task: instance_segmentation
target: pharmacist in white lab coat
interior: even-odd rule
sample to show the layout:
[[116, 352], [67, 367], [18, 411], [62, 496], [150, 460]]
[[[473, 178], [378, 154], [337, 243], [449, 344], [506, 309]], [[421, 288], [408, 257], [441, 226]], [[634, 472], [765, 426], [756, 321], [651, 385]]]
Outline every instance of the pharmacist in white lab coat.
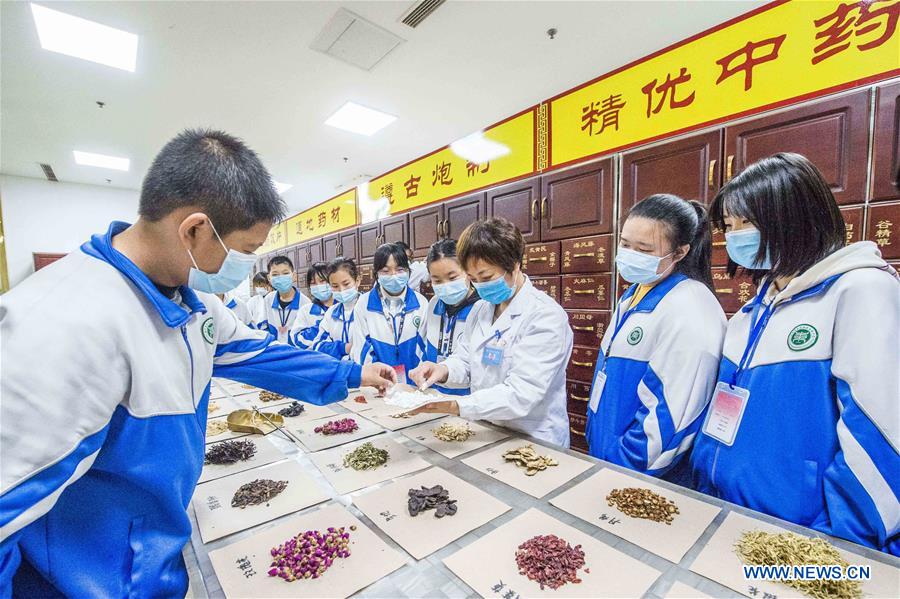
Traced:
[[251, 284], [251, 290], [250, 297], [247, 301], [247, 305], [251, 318], [251, 327], [257, 328], [257, 316], [264, 313], [264, 304], [266, 295], [274, 290], [273, 289], [269, 280], [267, 271], [260, 271], [254, 275]]
[[484, 302], [475, 304], [466, 322], [464, 340], [443, 363], [424, 362], [409, 374], [420, 389], [442, 383], [469, 384], [473, 393], [453, 400], [430, 403], [414, 411], [448, 413], [472, 420], [484, 419], [563, 447], [569, 447], [569, 422], [566, 408], [565, 371], [572, 349], [573, 337], [565, 311], [548, 296], [535, 288], [521, 269], [524, 241], [518, 229], [505, 219], [494, 218], [471, 224], [461, 235], [457, 249], [458, 257]]
[[408, 286], [417, 292], [421, 292], [421, 285], [429, 279], [429, 272], [425, 261], [415, 261], [412, 249], [404, 241], [399, 241], [395, 243], [402, 248], [407, 256], [409, 264], [409, 279]]
[[252, 320], [251, 313], [247, 305], [242, 299], [238, 298], [234, 292], [230, 292], [223, 294], [217, 294], [217, 296], [227, 308], [234, 312], [240, 321], [248, 326], [252, 326]]

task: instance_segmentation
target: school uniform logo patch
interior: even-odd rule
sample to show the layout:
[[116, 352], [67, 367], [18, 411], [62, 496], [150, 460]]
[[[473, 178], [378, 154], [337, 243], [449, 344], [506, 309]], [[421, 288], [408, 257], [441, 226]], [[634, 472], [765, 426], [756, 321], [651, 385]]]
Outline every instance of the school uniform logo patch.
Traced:
[[630, 331], [627, 338], [627, 342], [631, 345], [636, 345], [642, 340], [643, 336], [643, 332], [641, 327], [636, 327]]
[[787, 340], [787, 344], [790, 350], [795, 351], [802, 351], [810, 348], [816, 344], [819, 335], [816, 328], [808, 324], [800, 324], [793, 328], [788, 335]]
[[421, 322], [421, 318], [419, 316], [415, 316], [413, 321], [414, 327], [418, 328], [419, 327]]
[[202, 323], [201, 327], [201, 331], [204, 339], [207, 343], [212, 344], [214, 343], [215, 335], [215, 327], [214, 320], [211, 316]]

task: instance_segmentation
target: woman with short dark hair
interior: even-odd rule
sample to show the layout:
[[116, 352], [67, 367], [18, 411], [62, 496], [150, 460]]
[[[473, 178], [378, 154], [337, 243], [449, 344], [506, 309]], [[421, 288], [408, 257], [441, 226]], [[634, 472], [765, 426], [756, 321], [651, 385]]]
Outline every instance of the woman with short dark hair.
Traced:
[[473, 307], [466, 322], [463, 340], [442, 363], [425, 362], [410, 375], [422, 389], [437, 384], [470, 385], [471, 393], [450, 401], [433, 402], [413, 411], [449, 413], [468, 419], [485, 419], [563, 447], [569, 446], [569, 423], [566, 409], [565, 372], [572, 349], [573, 337], [566, 313], [552, 298], [535, 288], [521, 269], [524, 241], [520, 231], [510, 222], [499, 217], [470, 224], [463, 232], [457, 245], [458, 258], [482, 300]]
[[717, 385], [692, 457], [694, 483], [699, 490], [777, 517], [894, 554], [900, 553], [900, 416], [900, 370], [900, 286], [896, 273], [884, 262], [874, 242], [866, 241], [845, 245], [845, 227], [831, 191], [819, 171], [802, 155], [781, 153], [752, 164], [722, 188], [712, 204], [712, 222], [725, 230], [730, 272], [747, 270], [759, 284], [759, 292], [729, 321]]
[[387, 243], [377, 248], [374, 257], [374, 269], [377, 275], [377, 282], [374, 288], [361, 296], [354, 309], [353, 318], [356, 324], [351, 341], [351, 357], [356, 363], [383, 362], [394, 367], [400, 382], [409, 382], [408, 373], [420, 363], [421, 341], [417, 331], [424, 320], [427, 301], [422, 295], [409, 287], [409, 262], [404, 248], [397, 244]]

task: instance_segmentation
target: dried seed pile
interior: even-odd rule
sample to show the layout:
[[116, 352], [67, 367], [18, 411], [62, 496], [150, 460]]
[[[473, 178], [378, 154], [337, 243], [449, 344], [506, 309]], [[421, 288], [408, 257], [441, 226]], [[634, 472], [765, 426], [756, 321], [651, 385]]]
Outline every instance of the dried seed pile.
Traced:
[[345, 434], [351, 433], [359, 429], [358, 425], [354, 419], [350, 418], [345, 418], [333, 421], [329, 421], [325, 424], [314, 429], [314, 433], [320, 433], [324, 435]]
[[215, 464], [220, 465], [229, 464], [250, 459], [255, 455], [257, 448], [253, 442], [248, 440], [232, 440], [215, 444], [205, 453], [205, 464]]
[[282, 400], [288, 399], [283, 395], [266, 390], [259, 391], [259, 400], [263, 402], [284, 401]]
[[288, 486], [288, 481], [277, 481], [269, 479], [256, 479], [239, 487], [232, 499], [231, 503], [232, 507], [244, 508], [253, 505], [258, 505], [264, 503], [268, 505], [268, 501], [280, 494]]
[[622, 489], [614, 489], [607, 495], [606, 500], [609, 506], [614, 507], [626, 515], [635, 518], [646, 519], [670, 525], [676, 515], [680, 513], [678, 508], [674, 501], [668, 499], [648, 489], [640, 488], [624, 488]]
[[423, 486], [419, 489], [409, 489], [408, 494], [408, 509], [410, 516], [414, 517], [424, 511], [435, 509], [435, 518], [441, 518], [445, 516], [452, 516], [456, 514], [458, 507], [455, 500], [449, 500], [449, 491], [444, 489], [440, 484], [430, 488]]
[[355, 397], [354, 397], [353, 401], [357, 403], [363, 404], [367, 404], [368, 403], [364, 395], [359, 395]]
[[[789, 532], [781, 533], [772, 533], [755, 530], [744, 532], [734, 546], [734, 551], [745, 565], [839, 565], [845, 569], [849, 564], [829, 542], [821, 538], [810, 538]], [[858, 581], [820, 579], [822, 580], [784, 580], [776, 581], [794, 588], [815, 599], [860, 599], [862, 595], [862, 583]]]
[[463, 442], [476, 435], [475, 431], [471, 430], [468, 423], [458, 424], [445, 423], [432, 430], [433, 435], [439, 440], [447, 442]]
[[367, 442], [345, 455], [343, 462], [345, 467], [350, 467], [356, 470], [368, 470], [377, 468], [385, 464], [389, 458], [389, 453], [386, 449], [376, 448], [371, 442]]
[[226, 421], [224, 419], [220, 420], [211, 420], [207, 422], [206, 429], [206, 436], [209, 437], [220, 435], [228, 430], [228, 426]]
[[585, 554], [580, 545], [573, 547], [565, 540], [551, 534], [535, 536], [518, 546], [515, 557], [520, 575], [524, 575], [539, 584], [542, 591], [546, 585], [555, 590], [567, 583], [580, 583], [581, 579], [577, 575], [577, 571], [585, 565]]
[[400, 419], [406, 419], [414, 416], [411, 411], [406, 411], [399, 413], [390, 415], [391, 418]]
[[219, 410], [220, 408], [217, 402], [215, 401], [209, 401], [208, 406], [208, 414], [211, 414]]
[[[350, 532], [343, 527], [337, 528], [329, 527], [325, 533], [315, 530], [309, 530], [289, 539], [284, 543], [271, 549], [270, 553], [273, 558], [268, 573], [271, 577], [279, 577], [288, 582], [303, 579], [316, 579], [324, 574], [337, 558], [348, 558], [351, 552], [349, 546]], [[355, 531], [357, 527], [351, 526], [349, 531]]]
[[285, 417], [295, 417], [301, 415], [305, 410], [305, 406], [299, 402], [294, 402], [287, 407], [279, 410], [278, 414]]
[[533, 446], [530, 444], [516, 449], [507, 451], [502, 457], [507, 461], [512, 461], [519, 467], [526, 468], [526, 475], [531, 476], [552, 466], [557, 466], [558, 462], [550, 457], [538, 455]]

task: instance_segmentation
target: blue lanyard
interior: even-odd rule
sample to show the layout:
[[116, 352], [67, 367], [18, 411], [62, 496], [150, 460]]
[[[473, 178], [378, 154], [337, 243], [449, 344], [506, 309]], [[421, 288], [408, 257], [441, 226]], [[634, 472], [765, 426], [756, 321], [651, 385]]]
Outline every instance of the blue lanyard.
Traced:
[[397, 358], [399, 361], [400, 349], [400, 340], [404, 328], [406, 312], [405, 311], [400, 314], [400, 324], [398, 330], [397, 323], [397, 315], [391, 315], [389, 320], [387, 314], [384, 314], [386, 321], [391, 325], [394, 336], [394, 345]]
[[281, 322], [281, 326], [285, 328], [293, 309], [289, 307], [285, 313], [285, 309], [279, 306], [279, 315]]
[[[446, 326], [445, 327], [444, 320], [445, 314], [441, 314], [441, 324], [440, 335], [437, 348], [439, 356], [447, 356], [452, 352], [453, 340], [453, 336], [458, 315], [457, 314], [448, 318]], [[445, 349], [444, 344], [445, 335], [447, 335], [447, 346]]]
[[[349, 336], [348, 329], [349, 323], [346, 319], [346, 312], [343, 305], [341, 305], [340, 311], [341, 309], [342, 334], [341, 339], [344, 344], [349, 343]], [[352, 319], [352, 312], [351, 317]]]
[[761, 316], [759, 313], [763, 305], [762, 299], [766, 294], [771, 282], [767, 282], [757, 295], [750, 321], [749, 326], [748, 340], [742, 356], [737, 368], [733, 374], [730, 386], [733, 388], [736, 384], [739, 375], [751, 362], [757, 348], [763, 332], [767, 325], [774, 311], [774, 305], [767, 305]]

